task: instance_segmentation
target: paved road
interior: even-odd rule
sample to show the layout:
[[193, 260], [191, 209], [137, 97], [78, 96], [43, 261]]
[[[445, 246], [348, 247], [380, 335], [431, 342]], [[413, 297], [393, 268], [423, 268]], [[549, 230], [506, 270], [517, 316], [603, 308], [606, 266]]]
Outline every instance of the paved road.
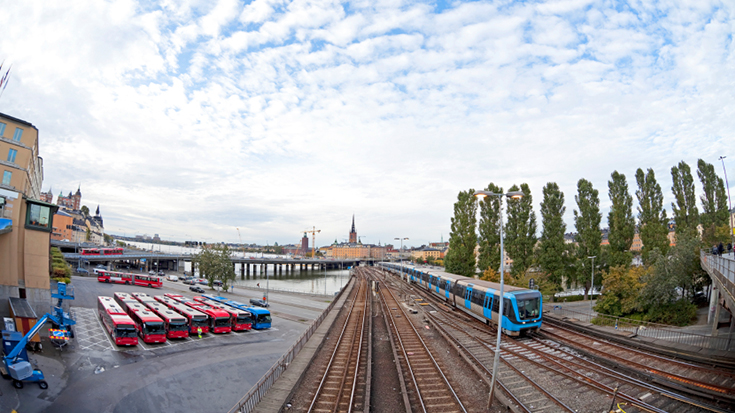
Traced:
[[[0, 380], [0, 411], [8, 412], [15, 408], [19, 413], [48, 412], [60, 413], [71, 412], [190, 411], [227, 411], [242, 397], [294, 342], [328, 303], [323, 297], [281, 294], [271, 294], [273, 329], [217, 335], [209, 334], [200, 339], [192, 338], [156, 346], [143, 344], [134, 349], [122, 349], [112, 345], [104, 332], [94, 311], [97, 295], [110, 295], [116, 291], [138, 291], [153, 294], [176, 292], [191, 296], [187, 286], [177, 283], [166, 282], [161, 290], [130, 286], [102, 284], [91, 278], [80, 277], [73, 280], [76, 297], [70, 309], [76, 315], [75, 340], [60, 352], [44, 341], [43, 353], [32, 354], [31, 358], [46, 375], [50, 388], [42, 391], [37, 385], [29, 383], [21, 390], [13, 388], [10, 381]], [[235, 294], [225, 293], [241, 301], [258, 296], [259, 292], [242, 289]]]

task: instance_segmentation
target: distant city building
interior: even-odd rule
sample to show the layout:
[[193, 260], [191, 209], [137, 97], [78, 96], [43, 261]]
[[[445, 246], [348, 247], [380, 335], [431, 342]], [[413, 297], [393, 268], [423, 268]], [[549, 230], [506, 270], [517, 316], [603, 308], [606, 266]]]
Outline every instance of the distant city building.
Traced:
[[304, 232], [304, 234], [301, 240], [301, 247], [299, 253], [298, 251], [298, 255], [305, 256], [309, 249], [309, 242], [308, 237], [306, 232]]
[[82, 195], [80, 191], [80, 186], [77, 191], [73, 194], [69, 192], [68, 196], [63, 196], [62, 193], [58, 195], [56, 204], [61, 207], [64, 207], [71, 210], [76, 211], [80, 210], [81, 206], [81, 201]]
[[359, 241], [355, 229], [354, 214], [353, 217], [351, 230], [349, 234], [350, 243], [339, 243], [335, 240], [333, 244], [319, 249], [326, 256], [331, 258], [340, 259], [367, 258], [372, 258], [385, 259], [387, 248], [383, 246], [371, 244], [363, 244]]
[[41, 192], [40, 197], [41, 200], [48, 203], [53, 203], [53, 194], [51, 189], [50, 188], [48, 192]]
[[355, 228], [355, 225], [354, 216], [353, 214], [352, 225], [351, 230], [349, 234], [349, 243], [356, 243], [358, 242], [357, 235]]
[[439, 259], [443, 257], [442, 251], [438, 249], [422, 246], [422, 247], [415, 249], [411, 251], [411, 258], [418, 258], [425, 261], [430, 257], [434, 259]]

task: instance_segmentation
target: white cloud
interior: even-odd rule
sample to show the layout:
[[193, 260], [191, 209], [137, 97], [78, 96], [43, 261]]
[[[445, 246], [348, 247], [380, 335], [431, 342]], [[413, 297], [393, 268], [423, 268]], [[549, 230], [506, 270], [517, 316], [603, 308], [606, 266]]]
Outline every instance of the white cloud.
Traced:
[[0, 20], [5, 35], [0, 39], [1, 57], [14, 64], [11, 83], [0, 101], [0, 111], [38, 125], [46, 171], [44, 189], [71, 191], [81, 182], [85, 204], [100, 205], [109, 232], [156, 233], [179, 239], [196, 237], [237, 241], [234, 227], [240, 227], [247, 242], [296, 242], [303, 228], [321, 226], [324, 243], [344, 238], [354, 212], [359, 231], [371, 243], [408, 235], [413, 245], [448, 237], [452, 206], [460, 190], [485, 187], [491, 181], [504, 187], [529, 182], [538, 207], [545, 182], [557, 181], [565, 193], [569, 231], [578, 178], [592, 180], [606, 206], [607, 180], [614, 169], [626, 174], [632, 192], [635, 169], [653, 167], [667, 197], [670, 192], [669, 168], [683, 159], [693, 166], [700, 157], [713, 163], [731, 147], [734, 111], [733, 7], [723, 2], [633, 2], [612, 7], [607, 2], [563, 1], [536, 3], [458, 2], [437, 14], [433, 4], [398, 1], [338, 3], [329, 1], [254, 1], [247, 4], [226, 0], [212, 4], [202, 1], [137, 4], [131, 1], [77, 2], [73, 8], [21, 3], [8, 5]]

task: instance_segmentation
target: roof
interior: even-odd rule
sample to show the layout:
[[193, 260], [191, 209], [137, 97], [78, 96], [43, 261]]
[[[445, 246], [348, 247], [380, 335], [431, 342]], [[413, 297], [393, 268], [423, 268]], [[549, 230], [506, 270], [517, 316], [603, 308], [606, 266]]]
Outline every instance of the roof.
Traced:
[[16, 317], [23, 318], [31, 318], [36, 319], [37, 315], [25, 299], [14, 297], [9, 297], [9, 301], [11, 309], [12, 314]]
[[23, 120], [18, 118], [13, 117], [9, 115], [0, 112], [0, 117], [2, 117], [17, 123], [20, 123], [31, 127], [35, 129], [37, 129], [34, 125], [29, 122]]

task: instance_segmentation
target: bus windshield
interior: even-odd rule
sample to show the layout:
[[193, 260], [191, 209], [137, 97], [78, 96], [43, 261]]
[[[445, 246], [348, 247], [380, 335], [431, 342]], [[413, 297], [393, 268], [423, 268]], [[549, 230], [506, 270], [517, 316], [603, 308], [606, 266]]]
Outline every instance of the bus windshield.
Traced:
[[230, 325], [230, 318], [228, 317], [217, 317], [215, 320], [215, 327], [225, 327]]
[[193, 326], [198, 327], [203, 327], [208, 325], [208, 319], [206, 318], [194, 318], [196, 319], [192, 319]]
[[116, 337], [123, 338], [127, 338], [136, 337], [137, 333], [135, 327], [132, 325], [120, 325], [115, 328], [116, 333]]
[[173, 322], [169, 323], [169, 330], [172, 331], [187, 331], [188, 329], [188, 325], [184, 322]]
[[165, 328], [163, 323], [161, 322], [148, 322], [143, 324], [143, 330], [145, 334], [165, 334]]
[[237, 320], [238, 324], [251, 324], [252, 322], [252, 320], [249, 314], [247, 315], [239, 315], [237, 318]]
[[271, 323], [271, 318], [270, 314], [261, 314], [257, 316], [258, 323]]
[[539, 305], [540, 301], [538, 297], [534, 298], [524, 299], [518, 299], [518, 307], [519, 315], [521, 319], [530, 319], [535, 318], [539, 316]]

